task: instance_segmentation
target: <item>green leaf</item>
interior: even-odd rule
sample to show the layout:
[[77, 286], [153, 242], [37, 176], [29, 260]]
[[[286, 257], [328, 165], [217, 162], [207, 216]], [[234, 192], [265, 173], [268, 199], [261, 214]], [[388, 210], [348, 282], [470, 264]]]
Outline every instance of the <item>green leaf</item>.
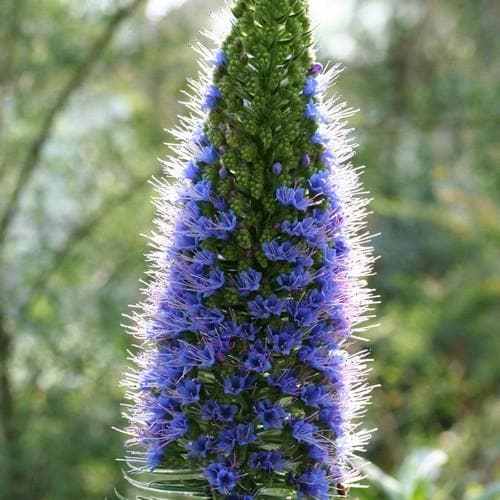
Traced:
[[388, 496], [392, 500], [401, 500], [403, 493], [402, 484], [393, 477], [385, 473], [377, 466], [371, 463], [366, 463], [362, 465], [362, 470], [369, 480]]

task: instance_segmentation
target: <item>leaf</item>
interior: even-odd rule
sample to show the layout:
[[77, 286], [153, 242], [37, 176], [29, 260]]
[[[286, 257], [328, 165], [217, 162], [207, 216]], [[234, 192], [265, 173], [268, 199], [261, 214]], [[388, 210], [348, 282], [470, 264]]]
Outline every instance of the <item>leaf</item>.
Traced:
[[282, 487], [284, 488], [276, 487], [270, 487], [268, 488], [261, 488], [259, 491], [259, 497], [262, 498], [268, 497], [273, 498], [280, 498], [284, 500], [291, 500], [297, 498], [293, 489]]
[[434, 482], [440, 475], [442, 467], [448, 460], [446, 453], [439, 449], [421, 448], [414, 452], [405, 459], [398, 474], [398, 478], [402, 489], [403, 498], [414, 499], [418, 489], [419, 483], [423, 482], [427, 485]]
[[493, 483], [486, 487], [486, 489], [477, 496], [470, 497], [470, 500], [495, 500], [500, 497], [500, 481]]
[[401, 500], [403, 491], [402, 486], [395, 478], [387, 474], [374, 464], [370, 463], [365, 463], [361, 466], [364, 473], [371, 482], [373, 483], [389, 497], [393, 500]]

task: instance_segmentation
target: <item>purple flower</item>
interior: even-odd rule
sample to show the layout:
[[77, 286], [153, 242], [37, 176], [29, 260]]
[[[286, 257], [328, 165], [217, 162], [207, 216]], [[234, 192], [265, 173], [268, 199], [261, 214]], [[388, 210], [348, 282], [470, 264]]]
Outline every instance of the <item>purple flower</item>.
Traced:
[[226, 168], [225, 167], [221, 167], [218, 172], [220, 178], [223, 179], [227, 178], [228, 174], [228, 172]]
[[249, 269], [240, 273], [237, 283], [237, 287], [239, 292], [243, 297], [254, 291], [258, 291], [259, 290], [262, 277], [262, 273], [259, 272], [252, 268]]
[[306, 168], [310, 166], [311, 164], [311, 159], [309, 155], [307, 154], [303, 156], [302, 156], [300, 160], [300, 164], [301, 166]]
[[206, 90], [203, 101], [200, 108], [204, 111], [209, 111], [213, 109], [217, 106], [218, 102], [222, 95], [218, 88], [214, 85], [209, 85]]
[[276, 175], [280, 175], [283, 169], [283, 167], [281, 163], [279, 162], [275, 162], [272, 166], [272, 170], [275, 176]]
[[282, 186], [276, 190], [276, 198], [278, 202], [285, 206], [290, 206], [300, 211], [305, 211], [309, 207], [311, 202], [305, 197], [305, 188], [290, 188], [286, 186]]
[[321, 73], [323, 70], [323, 66], [322, 64], [318, 62], [313, 62], [315, 63], [312, 63], [309, 69], [309, 73], [313, 75], [317, 75]]
[[303, 472], [297, 479], [298, 489], [298, 500], [301, 500], [313, 498], [319, 500], [327, 500], [330, 498], [328, 493], [329, 487], [328, 481], [325, 470], [319, 468], [315, 468], [310, 471]]
[[269, 399], [265, 399], [257, 404], [255, 409], [257, 414], [257, 418], [261, 421], [265, 430], [272, 429], [279, 429], [283, 428], [284, 422], [288, 415], [280, 403], [272, 403]]
[[250, 467], [257, 470], [261, 470], [268, 474], [275, 472], [283, 472], [287, 465], [287, 462], [283, 455], [280, 451], [276, 451], [263, 451], [255, 452], [251, 454], [248, 462]]
[[229, 495], [232, 490], [236, 487], [238, 477], [234, 470], [220, 463], [212, 464], [205, 468], [204, 473], [210, 485], [223, 495]]

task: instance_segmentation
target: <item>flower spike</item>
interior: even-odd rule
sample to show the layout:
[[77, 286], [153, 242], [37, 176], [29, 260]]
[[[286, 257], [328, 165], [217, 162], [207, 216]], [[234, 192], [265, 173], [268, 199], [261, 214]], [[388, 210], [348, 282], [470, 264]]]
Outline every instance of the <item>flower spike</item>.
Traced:
[[355, 351], [351, 338], [364, 329], [360, 326], [373, 300], [365, 280], [371, 272], [372, 255], [365, 235], [360, 236], [366, 212], [357, 170], [351, 166], [352, 146], [342, 121], [351, 112], [337, 102], [323, 96], [340, 71], [315, 62], [306, 0], [238, 0], [234, 2], [230, 32], [215, 52], [199, 45], [203, 75], [188, 106], [193, 113], [174, 134], [179, 140], [165, 164], [166, 179], [158, 182], [157, 233], [152, 236], [152, 267], [144, 301], [134, 315], [131, 332], [141, 344], [133, 358], [136, 366], [126, 375], [129, 455], [126, 460], [138, 472], [153, 472], [159, 479], [146, 487], [157, 498], [168, 498], [169, 483], [175, 491], [182, 485], [199, 498], [251, 500], [272, 496], [305, 499], [329, 499], [358, 484], [359, 474], [353, 459], [370, 437], [359, 426], [371, 390], [366, 385], [367, 353]]

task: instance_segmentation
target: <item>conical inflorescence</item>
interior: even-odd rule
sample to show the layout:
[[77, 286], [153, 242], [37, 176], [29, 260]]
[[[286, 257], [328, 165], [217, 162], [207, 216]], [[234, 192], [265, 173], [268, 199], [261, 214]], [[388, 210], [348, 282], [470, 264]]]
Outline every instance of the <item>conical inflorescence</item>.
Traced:
[[372, 261], [367, 234], [361, 234], [366, 206], [355, 169], [349, 163], [353, 151], [343, 121], [352, 112], [336, 100], [323, 97], [339, 70], [336, 66], [328, 70], [315, 62], [306, 0], [238, 0], [232, 10], [231, 31], [217, 51], [200, 48], [204, 72], [197, 94], [188, 105], [194, 113], [183, 121], [174, 154], [165, 162], [167, 179], [159, 182], [157, 232], [152, 238], [154, 249], [150, 256], [153, 264], [144, 302], [134, 317], [132, 332], [142, 343], [125, 381], [131, 401], [127, 406], [131, 450], [127, 461], [138, 470], [153, 470], [157, 478], [151, 491], [166, 491], [171, 477], [203, 498], [245, 500], [271, 498], [325, 499], [344, 494], [359, 479], [353, 459], [370, 435], [357, 427], [370, 393], [366, 385], [366, 352], [350, 352], [352, 334], [362, 329], [360, 325], [372, 299], [365, 283]]

